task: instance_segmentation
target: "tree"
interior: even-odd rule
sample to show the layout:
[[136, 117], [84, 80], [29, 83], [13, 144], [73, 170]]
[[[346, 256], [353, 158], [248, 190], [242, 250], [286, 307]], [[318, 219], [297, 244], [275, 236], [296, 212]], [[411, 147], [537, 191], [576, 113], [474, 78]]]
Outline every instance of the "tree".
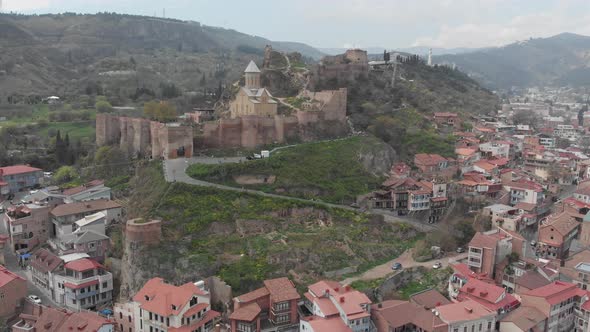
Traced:
[[144, 104], [144, 114], [149, 118], [156, 121], [164, 122], [168, 122], [176, 120], [177, 115], [175, 107], [166, 102], [151, 101]]
[[100, 113], [107, 113], [112, 111], [113, 109], [112, 105], [103, 97], [101, 96], [96, 98], [98, 99], [97, 100], [95, 104], [95, 109]]
[[57, 170], [53, 176], [53, 180], [55, 184], [59, 185], [67, 183], [72, 181], [78, 178], [79, 176], [75, 169], [71, 166], [62, 166]]
[[122, 170], [126, 169], [125, 167], [128, 162], [128, 160], [125, 154], [119, 147], [113, 146], [103, 146], [96, 151], [94, 158], [95, 169], [94, 176], [99, 178], [108, 179], [124, 174]]

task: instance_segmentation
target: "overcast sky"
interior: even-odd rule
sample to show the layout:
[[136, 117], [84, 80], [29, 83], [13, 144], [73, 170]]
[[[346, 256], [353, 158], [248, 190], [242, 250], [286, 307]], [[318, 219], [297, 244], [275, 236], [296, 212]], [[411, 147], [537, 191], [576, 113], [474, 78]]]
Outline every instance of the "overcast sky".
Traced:
[[16, 11], [24, 13], [43, 13], [74, 12], [93, 13], [101, 11], [162, 16], [165, 7], [166, 17], [198, 21], [204, 24], [228, 28], [278, 41], [299, 41], [318, 47], [376, 47], [399, 48], [413, 46], [425, 46], [450, 48], [498, 46], [533, 37], [545, 37], [564, 32], [571, 32], [590, 35], [590, 0], [366, 0], [141, 0], [2, 0], [4, 11]]

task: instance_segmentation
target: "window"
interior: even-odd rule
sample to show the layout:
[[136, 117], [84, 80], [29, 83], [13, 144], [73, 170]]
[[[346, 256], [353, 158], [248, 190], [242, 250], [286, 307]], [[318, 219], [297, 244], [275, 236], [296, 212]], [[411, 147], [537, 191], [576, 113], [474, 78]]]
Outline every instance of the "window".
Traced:
[[197, 297], [193, 297], [190, 302], [189, 304], [190, 306], [191, 307], [197, 304], [198, 303], [198, 299]]
[[479, 329], [477, 330], [482, 331], [482, 323], [479, 324]]
[[102, 299], [106, 299], [106, 295], [108, 295], [106, 293], [102, 293], [101, 296]]
[[152, 319], [152, 314], [153, 313], [149, 312], [149, 319], [152, 320], [153, 318]]
[[128, 321], [131, 322], [132, 320], [131, 315], [128, 316]]
[[81, 299], [80, 302], [81, 305], [85, 305], [86, 301], [86, 299]]
[[122, 312], [120, 312], [120, 319], [124, 318], [123, 317]]
[[103, 288], [107, 288], [108, 286], [108, 282], [103, 282], [102, 285]]
[[492, 322], [488, 322], [487, 327], [488, 330], [492, 330], [491, 329]]
[[83, 287], [80, 291], [80, 293], [85, 293], [86, 289], [84, 288]]
[[97, 285], [99, 284], [95, 285], [95, 290], [99, 290], [99, 285]]

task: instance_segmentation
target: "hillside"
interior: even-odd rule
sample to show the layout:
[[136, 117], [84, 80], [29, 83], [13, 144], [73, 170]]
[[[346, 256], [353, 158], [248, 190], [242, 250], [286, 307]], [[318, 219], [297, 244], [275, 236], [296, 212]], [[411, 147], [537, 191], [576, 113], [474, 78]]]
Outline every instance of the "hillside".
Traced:
[[232, 186], [243, 187], [284, 195], [312, 199], [320, 199], [327, 202], [342, 204], [355, 203], [357, 195], [364, 194], [378, 187], [383, 181], [386, 174], [397, 157], [393, 149], [377, 139], [369, 137], [353, 137], [334, 141], [303, 144], [277, 151], [268, 159], [249, 161], [237, 164], [210, 165], [198, 164], [190, 166], [188, 174], [196, 178], [211, 182], [221, 183]]
[[537, 38], [511, 44], [503, 47], [486, 49], [470, 53], [434, 57], [435, 63], [455, 63], [472, 77], [486, 86], [495, 89], [507, 89], [513, 86], [525, 87], [530, 86], [570, 85], [579, 86], [590, 85], [590, 37], [568, 33], [564, 33], [548, 38]]
[[176, 183], [171, 185], [164, 181], [161, 170], [156, 163], [140, 169], [130, 183], [129, 188], [133, 194], [128, 205], [129, 217], [154, 217], [163, 219], [163, 239], [160, 245], [143, 249], [133, 248], [128, 249], [124, 258], [124, 269], [123, 285], [132, 292], [138, 289], [148, 278], [159, 276], [176, 283], [194, 280], [212, 275], [219, 275], [231, 285], [236, 295], [257, 288], [265, 278], [289, 275], [297, 282], [305, 284], [318, 279], [324, 274], [347, 267], [354, 267], [361, 271], [398, 255], [413, 244], [420, 234], [409, 225], [388, 223], [379, 218], [345, 210], [328, 208], [286, 199], [278, 199]]
[[276, 42], [230, 30], [202, 25], [198, 23], [159, 18], [113, 14], [79, 15], [72, 14], [35, 16], [0, 14], [0, 98], [13, 94], [46, 96], [52, 94], [63, 96], [81, 94], [105, 94], [115, 101], [125, 99], [134, 94], [138, 88], [146, 88], [155, 92], [161, 83], [173, 82], [186, 92], [195, 92], [215, 88], [221, 83], [231, 83], [240, 76], [244, 63], [251, 59], [261, 59], [265, 45], [272, 45], [276, 49], [290, 52], [297, 51], [310, 58], [319, 58], [322, 53], [304, 44], [288, 42]]

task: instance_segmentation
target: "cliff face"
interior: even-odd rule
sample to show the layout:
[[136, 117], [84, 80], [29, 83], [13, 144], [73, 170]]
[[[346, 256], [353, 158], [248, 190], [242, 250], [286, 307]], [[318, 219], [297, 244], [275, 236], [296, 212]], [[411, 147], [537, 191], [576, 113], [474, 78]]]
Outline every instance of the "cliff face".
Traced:
[[375, 144], [367, 145], [359, 152], [359, 159], [366, 171], [377, 176], [387, 176], [393, 164], [399, 160], [397, 152], [389, 145], [375, 139]]

